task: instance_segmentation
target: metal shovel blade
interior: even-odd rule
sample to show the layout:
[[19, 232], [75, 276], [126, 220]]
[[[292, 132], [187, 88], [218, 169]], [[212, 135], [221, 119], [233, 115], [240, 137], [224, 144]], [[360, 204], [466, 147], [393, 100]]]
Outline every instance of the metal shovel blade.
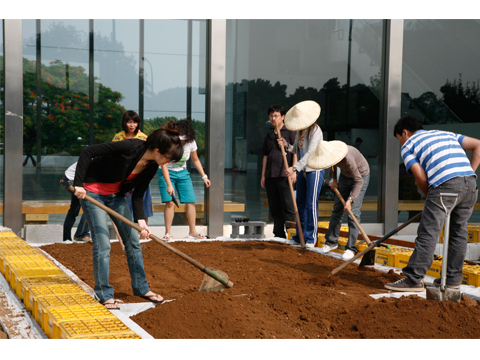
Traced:
[[440, 287], [434, 286], [427, 286], [426, 289], [426, 296], [427, 300], [444, 301], [448, 301], [456, 303], [460, 303], [461, 301], [461, 293], [459, 290], [455, 290], [446, 288], [443, 292]]
[[[226, 288], [226, 286], [209, 275], [205, 275], [204, 279], [200, 287], [199, 291], [203, 292], [207, 292], [222, 291]], [[223, 278], [228, 282], [228, 275], [224, 272], [220, 270], [209, 267], [207, 269], [208, 272], [212, 273], [212, 272]]]
[[361, 267], [370, 265], [374, 265], [375, 263], [376, 252], [374, 248], [363, 255], [362, 259], [359, 266]]

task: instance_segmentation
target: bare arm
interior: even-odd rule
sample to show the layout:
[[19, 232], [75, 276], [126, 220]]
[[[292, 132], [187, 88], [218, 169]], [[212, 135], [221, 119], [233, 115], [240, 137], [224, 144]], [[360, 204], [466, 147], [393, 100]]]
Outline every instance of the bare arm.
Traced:
[[168, 166], [166, 163], [165, 165], [161, 166], [163, 176], [167, 185], [167, 193], [171, 196], [173, 195], [174, 191], [169, 175]]
[[203, 178], [205, 174], [204, 170], [198, 156], [197, 151], [194, 151], [190, 153], [192, 161], [197, 170], [202, 177], [207, 188], [209, 187], [211, 183], [209, 179], [207, 178]]
[[261, 183], [261, 187], [264, 188], [265, 188], [265, 176], [266, 170], [267, 158], [269, 157], [265, 156], [263, 158], [262, 166]]
[[419, 163], [415, 163], [410, 167], [410, 171], [411, 171], [415, 178], [417, 183], [417, 187], [422, 191], [425, 196], [427, 196], [428, 192], [428, 178], [424, 170]]
[[465, 136], [463, 140], [461, 145], [464, 150], [471, 150], [472, 152], [471, 165], [473, 170], [476, 171], [476, 170], [480, 164], [480, 140], [478, 139]]

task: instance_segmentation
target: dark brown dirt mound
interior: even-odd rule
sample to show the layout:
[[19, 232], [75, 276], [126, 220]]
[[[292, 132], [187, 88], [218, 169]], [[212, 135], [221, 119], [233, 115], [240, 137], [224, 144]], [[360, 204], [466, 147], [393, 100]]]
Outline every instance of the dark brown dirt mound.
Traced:
[[[131, 318], [155, 338], [179, 339], [184, 338], [234, 339], [239, 338], [366, 338], [373, 339], [396, 338], [480, 338], [480, 307], [477, 301], [465, 297], [461, 304], [445, 303], [425, 300], [416, 296], [404, 297], [397, 300], [392, 298], [373, 299], [369, 294], [388, 292], [382, 287], [385, 283], [395, 281], [401, 277], [392, 271], [388, 274], [371, 269], [360, 269], [356, 264], [350, 265], [331, 278], [327, 278], [328, 274], [343, 262], [330, 257], [280, 244], [268, 242], [249, 241], [245, 242], [212, 242], [194, 243], [178, 242], [171, 245], [204, 265], [219, 269], [227, 273], [235, 286], [222, 292], [202, 293], [198, 291], [204, 276], [200, 270], [155, 242], [147, 242], [144, 258], [148, 281], [151, 289], [174, 301], [163, 304]], [[91, 260], [91, 244], [56, 244], [42, 248], [94, 288]], [[118, 243], [113, 243], [111, 255], [110, 281], [115, 289], [115, 297], [127, 302], [140, 302], [144, 300], [132, 294], [126, 259]]]

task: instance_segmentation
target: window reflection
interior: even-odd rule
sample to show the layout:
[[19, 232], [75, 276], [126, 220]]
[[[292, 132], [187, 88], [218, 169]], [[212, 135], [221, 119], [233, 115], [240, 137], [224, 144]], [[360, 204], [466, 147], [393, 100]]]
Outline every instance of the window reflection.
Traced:
[[98, 92], [99, 96], [95, 103], [95, 119], [99, 127], [95, 131], [95, 142], [104, 142], [111, 141], [116, 133], [122, 131], [121, 124], [121, 116], [125, 110], [133, 110], [139, 113], [139, 42], [140, 20], [126, 20], [110, 19], [108, 20], [94, 20], [94, 64], [95, 88]]
[[[267, 112], [268, 107], [273, 104], [282, 104], [287, 110], [300, 101], [313, 100], [319, 103], [322, 109], [319, 122], [325, 140], [341, 140], [350, 145], [357, 145], [369, 162], [372, 174], [365, 200], [376, 203], [380, 171], [378, 163], [379, 147], [379, 108], [382, 43], [382, 21], [378, 20], [232, 20], [227, 22], [226, 150], [225, 199], [247, 204], [244, 216], [268, 221], [268, 209], [265, 205], [266, 193], [260, 186], [262, 158], [261, 149], [265, 137], [270, 128]], [[362, 212], [362, 222], [376, 222], [376, 211]], [[328, 192], [324, 188], [323, 201], [331, 201]], [[224, 222], [228, 223], [235, 215], [225, 214]], [[331, 213], [327, 211], [322, 215], [329, 217]]]
[[[121, 116], [126, 109], [137, 111], [144, 120], [144, 132], [148, 134], [172, 117], [178, 119], [191, 119], [197, 132], [198, 156], [204, 162], [205, 148], [205, 90], [206, 68], [206, 20], [81, 20], [23, 20], [24, 120], [24, 200], [68, 200], [71, 196], [58, 186], [58, 179], [62, 178], [65, 170], [77, 160], [82, 148], [91, 144], [111, 141], [114, 135], [121, 130]], [[204, 199], [204, 184], [193, 168], [192, 176], [197, 199]], [[65, 214], [50, 214], [49, 223], [63, 223]], [[152, 179], [152, 194], [154, 199], [159, 199], [157, 178]], [[163, 225], [163, 212], [152, 219], [151, 225]], [[90, 60], [94, 67], [90, 72]], [[93, 138], [89, 137], [93, 128]]]
[[[479, 88], [480, 74], [478, 70], [478, 64], [480, 60], [480, 44], [477, 40], [480, 36], [480, 23], [476, 20], [404, 20], [404, 31], [402, 85], [402, 115], [412, 115], [421, 121], [426, 129], [440, 129], [480, 138], [480, 128], [478, 124], [480, 120], [480, 99]], [[399, 194], [412, 193], [409, 183], [400, 177]], [[475, 210], [470, 221], [475, 222], [480, 221], [480, 212]], [[404, 222], [408, 215], [406, 211], [399, 214], [399, 222]], [[400, 197], [401, 201], [407, 199]]]

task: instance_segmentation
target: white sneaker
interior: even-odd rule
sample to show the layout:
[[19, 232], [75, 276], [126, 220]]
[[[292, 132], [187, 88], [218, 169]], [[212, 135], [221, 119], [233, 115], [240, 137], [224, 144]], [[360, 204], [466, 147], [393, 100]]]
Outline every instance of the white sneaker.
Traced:
[[321, 248], [321, 252], [324, 253], [324, 254], [329, 252], [338, 248], [338, 244], [336, 245], [325, 245]]
[[311, 243], [306, 243], [305, 246], [307, 248], [314, 248], [315, 246], [315, 244]]
[[355, 253], [353, 251], [349, 250], [345, 250], [344, 254], [342, 255], [342, 259], [346, 261], [350, 260], [351, 259], [355, 256]]
[[286, 244], [293, 246], [300, 246], [300, 244], [293, 240], [288, 240], [287, 239]]

